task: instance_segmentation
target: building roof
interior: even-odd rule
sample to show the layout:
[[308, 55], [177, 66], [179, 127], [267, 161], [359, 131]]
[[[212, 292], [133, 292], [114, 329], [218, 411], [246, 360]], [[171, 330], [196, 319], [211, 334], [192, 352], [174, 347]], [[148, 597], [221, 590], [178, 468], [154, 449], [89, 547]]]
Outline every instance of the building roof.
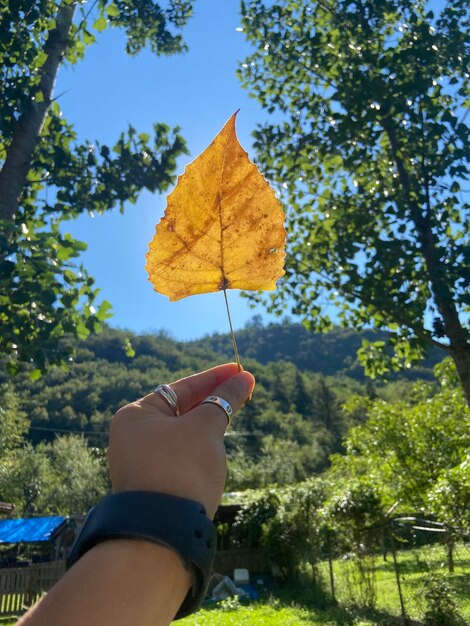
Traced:
[[0, 544], [25, 542], [32, 543], [46, 541], [50, 540], [56, 532], [66, 521], [66, 517], [60, 516], [55, 516], [51, 517], [25, 518], [0, 520]]
[[15, 505], [10, 503], [2, 502], [0, 502], [0, 514], [8, 514], [12, 512], [15, 508]]

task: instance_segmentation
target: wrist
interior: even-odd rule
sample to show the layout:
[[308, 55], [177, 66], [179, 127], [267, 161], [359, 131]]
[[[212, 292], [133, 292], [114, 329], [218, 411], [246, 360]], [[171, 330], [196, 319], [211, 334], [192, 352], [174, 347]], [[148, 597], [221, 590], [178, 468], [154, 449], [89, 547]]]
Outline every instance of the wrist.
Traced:
[[92, 623], [102, 626], [114, 626], [118, 624], [138, 624], [142, 626], [167, 626], [174, 618], [191, 586], [191, 576], [176, 553], [168, 548], [145, 541], [117, 539], [97, 544], [87, 552], [20, 622], [22, 626], [64, 626], [77, 626], [89, 622], [92, 614]]
[[178, 612], [177, 618], [183, 617], [197, 610], [204, 598], [211, 572], [216, 547], [217, 535], [215, 527], [206, 515], [204, 507], [197, 502], [166, 494], [152, 492], [130, 491], [107, 496], [90, 511], [69, 555], [68, 563], [69, 567], [98, 545], [126, 540], [126, 546], [131, 540], [143, 544], [155, 544], [173, 551], [191, 577], [192, 585]]
[[[79, 566], [86, 570], [91, 569], [101, 571], [103, 576], [107, 577], [109, 586], [118, 589], [122, 586], [123, 579], [128, 582], [130, 594], [141, 597], [144, 602], [151, 602], [148, 607], [148, 612], [152, 614], [152, 602], [155, 606], [155, 617], [159, 617], [163, 624], [172, 621], [192, 586], [192, 577], [177, 553], [170, 548], [143, 540], [116, 539], [97, 544], [83, 556], [77, 564], [77, 570]], [[167, 615], [162, 615], [162, 606], [166, 608]], [[158, 593], [159, 602], [154, 596]]]

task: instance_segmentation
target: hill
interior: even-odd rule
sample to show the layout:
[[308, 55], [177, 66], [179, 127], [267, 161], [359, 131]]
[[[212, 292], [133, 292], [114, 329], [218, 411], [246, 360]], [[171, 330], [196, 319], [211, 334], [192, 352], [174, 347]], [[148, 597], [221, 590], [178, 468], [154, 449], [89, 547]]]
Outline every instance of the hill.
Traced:
[[[303, 325], [286, 322], [264, 326], [256, 316], [246, 327], [235, 334], [241, 358], [252, 358], [263, 364], [279, 361], [287, 361], [292, 363], [302, 371], [317, 372], [327, 376], [344, 375], [363, 381], [365, 380], [363, 370], [356, 357], [357, 350], [361, 347], [363, 339], [374, 341], [387, 338], [386, 333], [378, 333], [371, 330], [359, 332], [341, 328], [335, 328], [327, 333], [309, 333]], [[196, 350], [209, 348], [212, 353], [219, 354], [225, 359], [233, 359], [233, 352], [230, 334], [213, 334], [196, 341], [187, 342], [184, 347]], [[432, 367], [443, 358], [436, 351], [432, 351], [428, 359], [411, 370], [400, 373], [400, 377], [410, 380], [432, 378]]]
[[[341, 411], [341, 404], [354, 393], [387, 393], [387, 388], [364, 383], [362, 372], [355, 360], [355, 353], [363, 335], [344, 330], [336, 330], [326, 335], [310, 335], [300, 326], [286, 323], [264, 326], [255, 321], [237, 334], [242, 362], [256, 376], [257, 384], [253, 399], [239, 414], [226, 441], [232, 469], [229, 485], [232, 489], [262, 485], [270, 482], [289, 483], [326, 468], [331, 452], [341, 451], [341, 442], [351, 424]], [[39, 380], [33, 381], [25, 370], [13, 379], [0, 375], [0, 407], [13, 392], [21, 409], [30, 419], [29, 440], [35, 445], [42, 441], [52, 441], [59, 435], [82, 434], [90, 446], [102, 448], [106, 446], [109, 421], [118, 408], [148, 393], [158, 385], [233, 359], [230, 336], [217, 334], [197, 341], [177, 342], [164, 333], [138, 336], [127, 332], [108, 328], [102, 334], [75, 345], [76, 357], [67, 369], [53, 368]], [[408, 393], [411, 382], [398, 382], [400, 394]], [[430, 375], [430, 369], [421, 368], [421, 377]], [[129, 357], [128, 340], [136, 354]]]

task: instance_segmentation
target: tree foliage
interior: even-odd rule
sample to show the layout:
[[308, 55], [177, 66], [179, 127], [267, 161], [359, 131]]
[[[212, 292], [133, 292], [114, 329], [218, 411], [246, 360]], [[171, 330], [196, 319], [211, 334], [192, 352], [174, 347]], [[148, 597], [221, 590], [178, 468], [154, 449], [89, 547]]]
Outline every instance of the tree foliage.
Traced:
[[[453, 362], [449, 358], [437, 368], [438, 384], [419, 383], [414, 394], [387, 402], [379, 397], [372, 399], [364, 395], [351, 398], [345, 411], [354, 413], [356, 422], [345, 439], [346, 453], [333, 455], [331, 466], [319, 475], [292, 485], [270, 486], [238, 496], [241, 507], [231, 538], [233, 542], [265, 549], [268, 560], [277, 567], [280, 575], [291, 580], [300, 573], [304, 562], [310, 563], [315, 581], [317, 561], [347, 555], [347, 575], [354, 584], [355, 596], [362, 604], [374, 606], [377, 596], [373, 562], [378, 553], [396, 549], [396, 538], [411, 545], [415, 538], [411, 526], [416, 518], [432, 520], [423, 523], [428, 526], [440, 525], [439, 539], [446, 545], [449, 571], [453, 572], [453, 551], [458, 540], [465, 539], [469, 529], [470, 469], [468, 456], [470, 414], [462, 392]], [[416, 531], [423, 530], [423, 524], [415, 524]]]
[[[27, 439], [36, 445], [42, 442], [53, 442], [57, 433], [83, 434], [90, 446], [104, 448], [107, 444], [107, 432], [112, 414], [123, 405], [144, 395], [155, 386], [155, 381], [170, 381], [220, 363], [221, 355], [211, 350], [212, 340], [178, 343], [163, 334], [139, 336], [106, 328], [99, 336], [90, 337], [74, 346], [75, 359], [67, 368], [51, 367], [38, 381], [31, 380], [27, 367], [11, 381], [19, 406], [28, 415], [31, 425]], [[341, 403], [350, 395], [363, 392], [363, 385], [344, 375], [323, 377], [317, 373], [300, 370], [294, 363], [287, 361], [262, 364], [253, 359], [243, 359], [243, 365], [257, 377], [257, 388], [252, 400], [238, 415], [233, 428], [225, 440], [229, 458], [228, 490], [262, 486], [270, 483], [291, 484], [327, 467], [329, 454], [341, 450], [341, 442], [352, 419], [341, 411]], [[257, 347], [268, 357], [267, 347], [276, 331], [269, 329], [257, 331]], [[132, 358], [126, 354], [126, 345], [130, 337], [135, 354]], [[335, 354], [333, 335], [328, 343], [331, 354]], [[291, 345], [294, 352], [297, 341]], [[276, 357], [274, 352], [268, 361]]]
[[237, 515], [233, 529], [231, 539], [234, 545], [251, 546], [262, 550], [268, 563], [277, 569], [278, 576], [291, 582], [297, 578], [301, 572], [304, 562], [309, 562], [315, 580], [317, 573], [317, 564], [325, 555], [326, 534], [327, 524], [322, 510], [328, 491], [325, 481], [319, 476], [295, 485], [276, 490], [268, 489], [257, 491], [250, 491], [243, 494], [241, 508]]
[[[341, 374], [363, 381], [364, 372], [355, 356], [363, 341], [388, 341], [388, 333], [366, 329], [359, 332], [350, 328], [335, 327], [327, 333], [309, 332], [303, 325], [291, 322], [287, 317], [280, 323], [272, 323], [264, 325], [255, 315], [254, 321], [248, 322], [244, 329], [237, 331], [237, 342], [242, 359], [251, 358], [263, 364], [275, 361], [290, 361], [303, 371], [317, 372], [325, 376], [337, 376]], [[230, 335], [216, 333], [198, 340], [192, 341], [190, 345], [194, 350], [209, 349], [225, 358], [232, 358], [233, 352]], [[433, 366], [441, 361], [441, 355], [437, 350], [432, 349], [427, 360], [400, 373], [401, 379], [433, 379]]]
[[50, 443], [43, 443], [33, 447], [29, 442], [15, 449], [0, 466], [0, 495], [2, 499], [15, 504], [15, 514], [24, 516], [85, 514], [109, 489], [105, 459], [102, 453], [89, 447], [83, 438], [78, 436], [60, 436]]
[[87, 246], [66, 232], [66, 221], [87, 211], [99, 214], [117, 206], [122, 211], [126, 202], [134, 203], [142, 189], [162, 192], [173, 182], [176, 158], [186, 150], [178, 130], [155, 122], [153, 135], [138, 132], [131, 124], [111, 145], [79, 138], [70, 123], [63, 118], [58, 98], [54, 98], [54, 82], [61, 63], [74, 64], [84, 56], [87, 47], [95, 42], [99, 33], [108, 26], [123, 29], [127, 35], [126, 52], [135, 55], [147, 46], [156, 54], [172, 54], [186, 50], [180, 31], [191, 14], [192, 1], [169, 0], [162, 5], [150, 0], [100, 0], [92, 5], [71, 0], [29, 0], [25, 2], [3, 3], [0, 9], [0, 88], [2, 95], [0, 122], [0, 322], [1, 326], [0, 353], [8, 355], [10, 372], [17, 372], [19, 360], [35, 363], [34, 376], [38, 377], [48, 364], [61, 362], [70, 355], [71, 346], [63, 336], [82, 338], [100, 330], [111, 306], [105, 302], [93, 307], [98, 294], [94, 281], [80, 264], [79, 255]]
[[429, 345], [453, 356], [467, 399], [470, 403], [470, 336], [468, 323], [470, 307], [470, 207], [463, 194], [468, 171], [469, 147], [468, 107], [469, 19], [467, 0], [447, 0], [438, 15], [427, 10], [425, 0], [350, 0], [311, 2], [250, 0], [242, 4], [243, 26], [247, 39], [256, 48], [240, 69], [242, 81], [274, 118], [255, 132], [257, 157], [267, 177], [276, 182], [285, 199], [292, 236], [288, 248], [287, 275], [281, 289], [268, 300], [269, 308], [279, 310], [291, 301], [293, 312], [302, 316], [311, 328], [322, 330], [332, 327], [327, 308], [336, 304], [342, 324], [359, 328], [372, 323], [376, 328], [393, 330], [390, 341], [365, 341], [360, 354], [367, 371], [374, 375], [410, 364], [421, 357]]
[[20, 408], [20, 399], [10, 384], [4, 384], [0, 386], [0, 462], [10, 452], [21, 444], [29, 426], [26, 412]]
[[470, 468], [468, 462], [468, 451], [470, 447], [470, 413], [459, 385], [452, 361], [448, 359], [437, 370], [440, 384], [436, 393], [427, 385], [417, 395], [417, 399], [397, 400], [392, 403], [378, 399], [373, 401], [363, 398], [352, 398], [345, 410], [357, 410], [357, 404], [362, 405], [367, 417], [366, 422], [352, 427], [345, 441], [346, 456], [335, 455], [330, 473], [332, 480], [363, 484], [379, 495], [381, 506], [387, 509], [398, 501], [405, 512], [413, 511], [432, 515], [445, 525], [448, 530], [460, 534], [465, 532], [469, 525], [468, 510], [470, 494]]

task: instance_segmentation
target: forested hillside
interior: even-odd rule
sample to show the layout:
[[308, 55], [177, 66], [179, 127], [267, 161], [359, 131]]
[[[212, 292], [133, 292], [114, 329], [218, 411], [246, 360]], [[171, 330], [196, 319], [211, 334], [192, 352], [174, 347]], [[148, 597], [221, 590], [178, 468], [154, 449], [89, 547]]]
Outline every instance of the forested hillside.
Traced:
[[[256, 375], [257, 385], [253, 399], [238, 416], [226, 440], [231, 463], [230, 488], [265, 485], [270, 482], [291, 483], [327, 467], [330, 454], [341, 450], [341, 442], [351, 424], [362, 418], [343, 415], [341, 406], [353, 393], [395, 395], [397, 386], [400, 394], [412, 386], [406, 381], [392, 383], [392, 388], [362, 382], [354, 354], [362, 338], [353, 332], [336, 330], [326, 336], [310, 335], [300, 326], [286, 323], [264, 327], [256, 319], [237, 335], [244, 366]], [[90, 446], [101, 448], [106, 446], [108, 424], [112, 415], [120, 406], [147, 393], [158, 385], [232, 359], [229, 335], [214, 335], [194, 342], [176, 342], [164, 333], [138, 336], [123, 331], [108, 329], [100, 336], [92, 337], [76, 346], [76, 354], [68, 369], [53, 368], [39, 380], [32, 380], [26, 371], [10, 380], [5, 375], [1, 381], [30, 422], [27, 438], [35, 445], [41, 442], [53, 442], [57, 435], [83, 435]], [[136, 355], [129, 356], [129, 338]]]
[[[327, 333], [308, 332], [302, 324], [293, 324], [288, 321], [278, 324], [263, 325], [260, 315], [254, 317], [243, 330], [237, 331], [237, 343], [242, 358], [250, 357], [264, 364], [281, 360], [293, 362], [299, 369], [329, 375], [343, 374], [364, 381], [363, 367], [357, 361], [356, 354], [361, 345], [363, 339], [374, 341], [385, 339], [387, 334], [371, 330], [359, 332], [342, 328], [335, 328]], [[209, 349], [231, 360], [233, 353], [231, 340], [229, 334], [214, 334], [186, 344], [190, 348]], [[400, 377], [411, 379], [423, 378], [432, 379], [432, 367], [443, 358], [439, 353], [431, 350], [428, 358], [408, 371], [400, 373]]]

